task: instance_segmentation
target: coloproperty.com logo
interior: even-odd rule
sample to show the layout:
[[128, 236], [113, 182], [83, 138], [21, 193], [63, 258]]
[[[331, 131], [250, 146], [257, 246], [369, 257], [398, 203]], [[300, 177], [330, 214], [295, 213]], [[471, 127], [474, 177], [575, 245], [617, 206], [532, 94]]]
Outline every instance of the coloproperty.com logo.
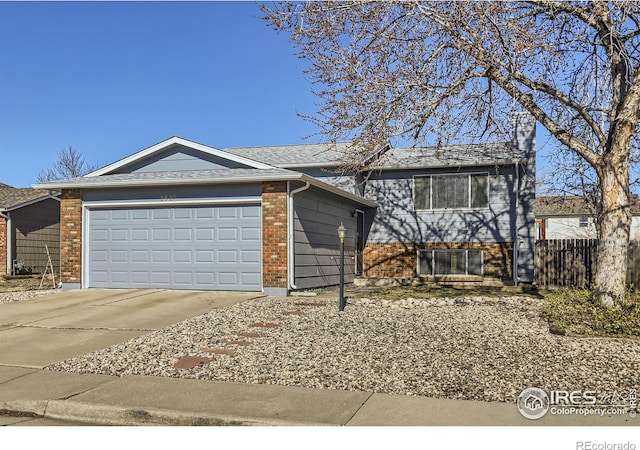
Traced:
[[603, 392], [592, 390], [577, 390], [573, 391], [561, 390], [546, 391], [535, 387], [530, 387], [522, 391], [517, 400], [517, 408], [521, 415], [528, 419], [539, 419], [548, 413], [556, 415], [589, 415], [606, 416], [628, 414], [634, 419], [637, 412], [637, 393], [635, 388], [619, 391]]

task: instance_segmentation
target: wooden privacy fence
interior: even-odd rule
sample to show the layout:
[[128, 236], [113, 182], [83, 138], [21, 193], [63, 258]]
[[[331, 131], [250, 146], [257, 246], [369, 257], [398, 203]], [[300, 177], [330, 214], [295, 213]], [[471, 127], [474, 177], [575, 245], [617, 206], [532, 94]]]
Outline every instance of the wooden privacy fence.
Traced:
[[[593, 285], [596, 264], [598, 240], [594, 239], [565, 239], [563, 240], [540, 240], [536, 242], [535, 254], [536, 272], [536, 285], [543, 287], [568, 287], [589, 288]], [[627, 284], [635, 288], [640, 287], [640, 241], [632, 241], [629, 246], [627, 258], [628, 256]]]

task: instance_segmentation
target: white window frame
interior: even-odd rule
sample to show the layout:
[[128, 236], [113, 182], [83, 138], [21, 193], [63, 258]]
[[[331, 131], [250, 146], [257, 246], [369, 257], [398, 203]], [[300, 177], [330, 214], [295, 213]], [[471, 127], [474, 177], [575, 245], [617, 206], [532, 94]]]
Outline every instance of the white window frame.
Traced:
[[[418, 276], [469, 276], [484, 276], [484, 249], [421, 249], [417, 251], [417, 265], [416, 272]], [[439, 274], [435, 273], [435, 253], [440, 251], [445, 252], [457, 251], [465, 253], [465, 274]], [[469, 274], [469, 251], [480, 251], [480, 274]], [[431, 273], [421, 273], [421, 253], [430, 252], [432, 264], [431, 267]]]
[[[490, 181], [488, 172], [469, 172], [467, 173], [450, 173], [421, 175], [414, 175], [412, 178], [413, 201], [414, 211], [436, 211], [459, 210], [481, 210], [489, 208], [490, 200]], [[460, 208], [433, 208], [433, 178], [437, 177], [458, 176], [463, 175], [467, 176], [468, 190], [467, 206]], [[472, 207], [472, 175], [482, 175], [486, 176], [486, 194], [487, 202], [486, 206], [476, 207]], [[429, 183], [430, 187], [429, 192], [429, 208], [418, 208], [416, 205], [416, 186], [415, 179], [417, 178], [429, 178]]]

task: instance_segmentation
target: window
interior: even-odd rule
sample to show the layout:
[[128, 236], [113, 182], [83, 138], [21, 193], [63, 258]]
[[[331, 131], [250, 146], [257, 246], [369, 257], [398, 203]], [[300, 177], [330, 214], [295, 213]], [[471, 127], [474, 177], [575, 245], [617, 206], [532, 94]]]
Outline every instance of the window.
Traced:
[[587, 227], [589, 223], [589, 218], [586, 216], [580, 216], [579, 219], [579, 226], [582, 227]]
[[488, 174], [450, 174], [423, 176], [414, 176], [414, 206], [415, 210], [447, 209], [484, 208], [488, 206]]
[[482, 250], [471, 250], [464, 249], [460, 250], [422, 250], [418, 252], [418, 275], [470, 275], [481, 276], [483, 273], [483, 255]]

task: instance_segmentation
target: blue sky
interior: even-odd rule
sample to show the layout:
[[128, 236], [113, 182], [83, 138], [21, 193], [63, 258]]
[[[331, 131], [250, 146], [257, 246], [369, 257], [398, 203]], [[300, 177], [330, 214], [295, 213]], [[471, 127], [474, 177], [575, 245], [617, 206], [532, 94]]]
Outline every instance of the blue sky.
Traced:
[[[298, 59], [286, 34], [278, 34], [259, 19], [259, 7], [253, 2], [0, 2], [0, 182], [17, 187], [30, 187], [40, 171], [53, 165], [62, 149], [71, 146], [82, 153], [88, 162], [102, 166], [175, 135], [218, 148], [317, 142], [316, 127], [297, 115], [316, 113], [318, 99], [311, 93], [312, 84], [304, 75], [305, 61]], [[538, 150], [541, 155], [546, 140], [538, 126]], [[538, 174], [543, 173], [543, 158], [538, 158]]]
[[287, 35], [276, 33], [257, 17], [261, 13], [254, 2], [196, 2], [192, 3], [150, 2], [129, 3], [75, 2], [0, 2], [0, 182], [26, 188], [36, 181], [38, 172], [54, 163], [60, 150], [70, 145], [84, 154], [87, 161], [104, 165], [175, 135], [218, 148], [312, 142], [319, 138], [303, 139], [317, 131], [314, 126], [298, 117], [297, 113], [314, 113], [316, 100], [303, 73], [304, 62], [296, 57]]

